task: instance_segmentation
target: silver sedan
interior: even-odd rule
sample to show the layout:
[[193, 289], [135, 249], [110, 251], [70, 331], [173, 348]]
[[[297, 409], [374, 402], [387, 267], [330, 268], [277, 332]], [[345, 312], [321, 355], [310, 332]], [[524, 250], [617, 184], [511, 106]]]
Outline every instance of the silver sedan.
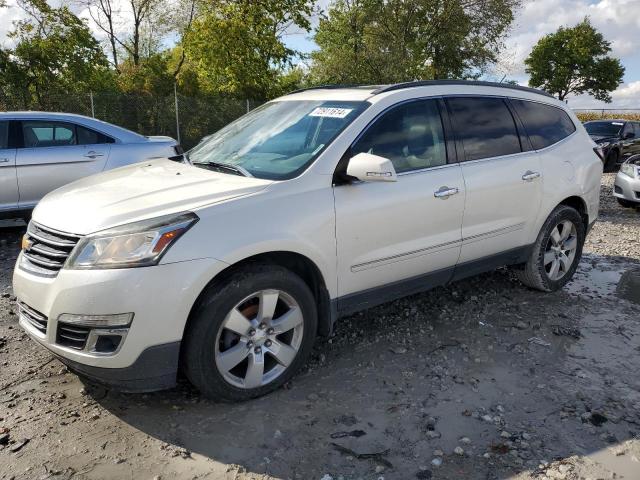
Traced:
[[628, 208], [635, 207], [640, 207], [640, 155], [634, 155], [622, 164], [615, 180], [613, 194], [621, 205]]
[[29, 213], [41, 198], [49, 192], [72, 181], [106, 170], [155, 158], [164, 158], [178, 155], [182, 150], [173, 138], [162, 136], [146, 137], [125, 129], [96, 119], [74, 114], [34, 112], [0, 112], [0, 217], [23, 216]]

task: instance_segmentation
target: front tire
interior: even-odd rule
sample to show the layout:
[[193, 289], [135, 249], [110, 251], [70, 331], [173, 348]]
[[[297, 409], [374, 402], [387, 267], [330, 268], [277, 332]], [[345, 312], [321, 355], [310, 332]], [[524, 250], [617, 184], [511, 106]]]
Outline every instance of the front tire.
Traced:
[[573, 277], [581, 256], [586, 234], [583, 221], [579, 213], [573, 208], [561, 205], [552, 212], [545, 222], [534, 244], [530, 257], [522, 269], [516, 271], [521, 282], [531, 288], [546, 292], [552, 292], [560, 289]]
[[304, 363], [310, 353], [317, 332], [317, 310], [314, 296], [305, 282], [291, 271], [276, 265], [257, 264], [242, 268], [230, 275], [225, 281], [212, 284], [204, 293], [191, 318], [184, 340], [183, 363], [187, 377], [205, 396], [214, 400], [229, 401], [241, 401], [261, 396], [278, 388], [289, 380]]

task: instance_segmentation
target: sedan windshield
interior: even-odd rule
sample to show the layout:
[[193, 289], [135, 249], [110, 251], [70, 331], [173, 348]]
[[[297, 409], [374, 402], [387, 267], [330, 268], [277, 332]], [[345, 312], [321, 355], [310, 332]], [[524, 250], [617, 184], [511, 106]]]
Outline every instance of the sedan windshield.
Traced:
[[293, 178], [303, 172], [335, 137], [367, 107], [367, 102], [355, 102], [311, 100], [307, 101], [290, 101], [270, 102], [251, 112], [203, 140], [187, 153], [189, 160], [196, 166], [233, 174], [251, 176], [264, 179], [283, 180]]
[[623, 122], [599, 121], [594, 121], [585, 123], [585, 128], [588, 134], [593, 136], [612, 137], [618, 136], [624, 124]]

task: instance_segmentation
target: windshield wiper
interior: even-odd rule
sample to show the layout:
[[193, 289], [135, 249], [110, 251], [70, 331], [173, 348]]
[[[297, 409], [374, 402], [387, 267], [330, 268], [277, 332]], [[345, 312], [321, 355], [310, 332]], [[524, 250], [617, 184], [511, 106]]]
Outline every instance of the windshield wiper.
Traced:
[[242, 167], [225, 163], [209, 161], [207, 162], [194, 162], [193, 165], [202, 165], [212, 170], [218, 171], [224, 173], [229, 173], [241, 176], [250, 177], [254, 177], [251, 173]]

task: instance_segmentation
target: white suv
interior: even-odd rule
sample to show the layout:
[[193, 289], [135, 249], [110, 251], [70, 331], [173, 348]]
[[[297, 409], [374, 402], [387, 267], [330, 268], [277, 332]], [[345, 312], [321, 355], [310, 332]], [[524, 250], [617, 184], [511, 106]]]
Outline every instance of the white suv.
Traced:
[[329, 335], [339, 316], [505, 265], [514, 265], [526, 285], [546, 292], [560, 289], [574, 274], [586, 235], [597, 216], [602, 165], [586, 132], [566, 105], [541, 92], [521, 87], [478, 82], [432, 81], [377, 87], [325, 88], [305, 90], [271, 101], [207, 138], [188, 153], [189, 164], [158, 160], [121, 168], [75, 182], [46, 196], [36, 207], [14, 273], [14, 290], [20, 305], [20, 323], [29, 334], [79, 374], [129, 392], [174, 386], [179, 367], [204, 394], [215, 399], [240, 400], [263, 395], [288, 381], [308, 356], [316, 335]]

